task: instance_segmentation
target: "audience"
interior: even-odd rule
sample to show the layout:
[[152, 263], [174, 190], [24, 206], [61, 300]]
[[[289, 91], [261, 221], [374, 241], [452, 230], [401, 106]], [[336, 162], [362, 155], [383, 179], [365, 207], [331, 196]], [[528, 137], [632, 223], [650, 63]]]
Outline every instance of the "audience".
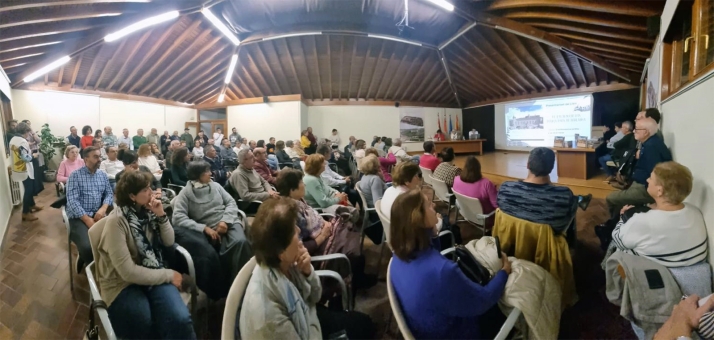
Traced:
[[265, 149], [261, 147], [258, 147], [253, 150], [254, 159], [254, 170], [266, 181], [270, 184], [274, 185], [276, 181], [278, 172], [272, 169], [268, 162], [267, 154]]
[[168, 130], [165, 130], [163, 135], [160, 136], [160, 142], [159, 144], [161, 153], [166, 153], [168, 149], [170, 141], [171, 141], [171, 137], [169, 134]]
[[336, 204], [347, 204], [348, 200], [347, 194], [338, 191], [330, 187], [322, 180], [321, 175], [325, 168], [325, 158], [319, 154], [314, 154], [307, 157], [305, 164], [305, 176], [304, 181], [306, 188], [306, 195], [305, 200], [312, 208], [326, 208]]
[[331, 134], [328, 139], [332, 145], [337, 145], [339, 146], [341, 142], [341, 140], [337, 129], [333, 129]]
[[356, 141], [355, 146], [355, 150], [353, 155], [356, 161], [358, 169], [360, 167], [361, 161], [365, 156], [366, 144], [365, 140], [360, 139]]
[[378, 153], [378, 156], [383, 156], [386, 154], [386, 150], [385, 145], [386, 137], [376, 137], [376, 139], [373, 143], [372, 147], [376, 149]]
[[249, 148], [251, 151], [255, 149], [257, 146], [257, 145], [256, 141], [252, 140], [248, 143]]
[[26, 123], [19, 123], [14, 130], [14, 135], [9, 142], [9, 146], [12, 156], [12, 179], [17, 182], [22, 182], [24, 190], [23, 198], [22, 217], [22, 221], [35, 221], [39, 219], [32, 213], [42, 210], [43, 206], [37, 206], [34, 200], [34, 194], [38, 191], [36, 187], [38, 185], [36, 181], [33, 160], [38, 157], [38, 153], [33, 153], [29, 145], [28, 140], [31, 129]]
[[548, 224], [557, 233], [563, 233], [574, 221], [578, 200], [567, 186], [560, 186], [552, 184], [550, 180], [550, 174], [553, 169], [555, 161], [555, 154], [553, 150], [543, 147], [538, 147], [531, 150], [527, 164], [528, 174], [525, 180], [503, 182], [498, 193], [497, 206], [505, 213], [514, 217], [536, 223]]
[[124, 169], [124, 165], [122, 161], [118, 159], [118, 148], [115, 146], [107, 146], [105, 149], [108, 159], [101, 162], [100, 166], [100, 170], [106, 173], [112, 188], [115, 188], [116, 180], [116, 175]]
[[[706, 260], [708, 251], [707, 234], [704, 218], [701, 211], [696, 207], [683, 201], [692, 191], [693, 179], [690, 170], [686, 167], [673, 161], [656, 164], [647, 181], [647, 192], [655, 202], [649, 211], [642, 213], [636, 213], [625, 222], [620, 221], [613, 232], [613, 243], [618, 250], [631, 254], [646, 257], [666, 267], [681, 267], [693, 265], [702, 261]], [[621, 215], [634, 206], [628, 205], [621, 209]]]
[[170, 170], [171, 174], [171, 183], [180, 186], [186, 186], [188, 179], [187, 170], [187, 166], [191, 159], [191, 155], [186, 147], [180, 147], [174, 151], [172, 157]]
[[224, 133], [223, 135], [222, 130], [220, 127], [216, 127], [215, 131], [213, 134], [213, 138], [216, 145], [221, 145], [222, 141], [224, 137]]
[[[293, 158], [286, 151], [286, 143], [281, 140], [276, 142], [276, 150], [275, 154], [278, 161], [280, 165], [291, 164], [290, 167], [294, 163]], [[292, 144], [291, 140], [287, 142], [291, 144], [292, 146]]]
[[[467, 156], [465, 163], [464, 168], [460, 175], [456, 177], [452, 188], [454, 192], [461, 194], [467, 197], [478, 199], [481, 205], [484, 214], [488, 214], [495, 210], [498, 206], [497, 200], [498, 196], [496, 186], [488, 179], [483, 177], [481, 171], [481, 165], [478, 159], [474, 156]], [[492, 218], [486, 222], [486, 229], [493, 226], [494, 219]]]
[[147, 139], [144, 135], [144, 130], [142, 129], [138, 129], [137, 131], [137, 135], [133, 137], [132, 138], [132, 142], [135, 149], [137, 150], [144, 144], [148, 143]]
[[306, 131], [307, 131], [307, 137], [310, 142], [310, 148], [309, 152], [306, 148], [306, 153], [309, 154], [313, 154], [315, 151], [318, 145], [317, 138], [313, 133], [313, 131], [312, 127], [308, 127]]
[[455, 157], [453, 149], [454, 148], [448, 147], [441, 150], [441, 156], [442, 162], [437, 166], [432, 175], [432, 177], [442, 181], [446, 183], [447, 187], [451, 190], [455, 178], [461, 174], [461, 169], [454, 165], [453, 161]]
[[133, 150], [134, 150], [133, 140], [129, 136], [129, 130], [125, 127], [122, 131], [123, 135], [118, 138], [117, 142], [121, 144], [123, 143], [127, 145], [128, 149]]
[[83, 150], [85, 166], [73, 172], [68, 179], [66, 190], [66, 212], [69, 219], [70, 231], [70, 238], [77, 248], [79, 255], [77, 259], [76, 268], [78, 274], [82, 272], [84, 265], [91, 263], [93, 259], [92, 251], [88, 235], [88, 229], [92, 227], [94, 223], [105, 217], [113, 202], [113, 191], [106, 174], [98, 170], [100, 165], [100, 153], [97, 148], [90, 146]]
[[380, 157], [377, 148], [369, 148], [365, 150], [365, 156], [373, 155], [377, 157], [380, 165], [380, 169], [378, 175], [382, 178], [384, 182], [391, 182], [392, 180], [390, 168], [396, 165], [397, 161], [396, 157], [390, 153], [386, 154], [385, 157]]
[[213, 180], [223, 187], [231, 173], [226, 171], [220, 157], [219, 158], [215, 147], [211, 145], [207, 145], [205, 148], [205, 155], [203, 159], [206, 162], [210, 165], [210, 169]]
[[223, 139], [222, 143], [222, 147], [220, 149], [220, 158], [224, 161], [228, 161], [232, 163], [237, 163], [237, 154], [233, 149], [231, 146], [231, 143], [229, 139]]
[[670, 317], [657, 332], [654, 336], [654, 340], [661, 340], [680, 339], [682, 340], [695, 338], [691, 335], [696, 330], [700, 339], [710, 339], [712, 332], [712, 310], [714, 310], [714, 300], [711, 295], [704, 298], [704, 302], [700, 305], [700, 297], [695, 294], [682, 298], [681, 302], [675, 306]]
[[102, 131], [98, 129], [97, 129], [94, 134], [93, 142], [95, 140], [102, 140]]
[[420, 160], [420, 156], [416, 155], [412, 156], [408, 155], [406, 151], [402, 147], [402, 142], [400, 138], [394, 139], [394, 145], [389, 148], [388, 152], [393, 154], [397, 158], [398, 162], [407, 161], [412, 161], [419, 164]]
[[195, 143], [197, 140], [200, 144], [200, 146], [203, 146], [207, 144], [208, 142], [208, 137], [205, 135], [203, 130], [200, 130], [195, 138], [193, 142]]
[[155, 157], [157, 161], [164, 161], [164, 156], [159, 148], [157, 144], [153, 143], [149, 143], [151, 154]]
[[438, 221], [433, 202], [419, 190], [414, 189], [398, 196], [391, 208], [391, 222], [390, 239], [394, 256], [392, 261], [389, 275], [407, 324], [415, 338], [424, 339], [485, 338], [493, 338], [503, 322], [493, 321], [498, 316], [503, 317], [498, 308], [497, 303], [503, 294], [511, 267], [510, 263], [505, 254], [501, 254], [503, 269], [497, 272], [484, 287], [470, 280], [464, 273], [457, 263], [439, 254], [440, 247], [435, 228]]
[[[66, 139], [67, 143], [76, 147], [79, 149], [81, 146], [80, 141], [81, 143], [81, 137], [77, 135], [77, 130], [75, 126], [71, 126], [70, 129], [70, 135], [68, 135]], [[8, 135], [16, 128], [11, 126], [8, 130]], [[15, 120], [15, 124], [17, 124], [16, 122]]]
[[432, 171], [432, 174], [441, 162], [435, 153], [435, 145], [433, 141], [427, 141], [423, 143], [423, 148], [425, 153], [423, 155], [420, 159], [419, 166], [423, 167]]
[[391, 209], [394, 202], [399, 195], [408, 191], [418, 188], [421, 184], [421, 172], [418, 165], [412, 162], [403, 162], [396, 165], [392, 173], [392, 187], [389, 187], [383, 194], [380, 207], [383, 213], [387, 218], [391, 218]]
[[[116, 174], [115, 179], [118, 184], [123, 174], [125, 173], [138, 171], [144, 173], [153, 175], [150, 169], [145, 166], [139, 164], [139, 157], [135, 151], [129, 150], [120, 150], [117, 157], [122, 163], [124, 167], [120, 172]], [[162, 186], [160, 181], [155, 176], [151, 183], [151, 189], [157, 199], [162, 199], [162, 192], [161, 190]]]
[[178, 149], [180, 146], [180, 141], [176, 140], [171, 140], [168, 147], [167, 151], [165, 155], [165, 168], [170, 170], [171, 168], [171, 164], [174, 151]]
[[137, 153], [139, 157], [138, 164], [147, 167], [156, 178], [158, 180], [162, 179], [161, 178], [162, 171], [158, 162], [155, 156], [151, 152], [151, 148], [150, 144], [144, 143], [139, 148]]
[[647, 193], [647, 179], [654, 168], [658, 163], [671, 161], [672, 157], [670, 152], [663, 140], [658, 134], [659, 129], [655, 120], [650, 118], [645, 118], [638, 121], [634, 132], [634, 136], [637, 141], [641, 143], [640, 149], [637, 153], [638, 160], [635, 164], [629, 188], [621, 191], [612, 192], [607, 196], [606, 200], [612, 214], [618, 211], [625, 205], [637, 205], [654, 203], [654, 199]]
[[237, 140], [233, 148], [234, 153], [235, 151], [236, 156], [241, 150], [248, 149], [248, 146], [241, 141], [243, 140]]
[[72, 172], [85, 166], [84, 162], [79, 156], [79, 149], [73, 145], [71, 145], [66, 147], [64, 154], [65, 158], [60, 164], [57, 173], [57, 181], [61, 183], [67, 183], [67, 181]]
[[343, 332], [341, 338], [366, 339], [374, 336], [375, 328], [370, 319], [362, 313], [354, 312], [334, 311], [318, 304], [322, 294], [322, 284], [311, 264], [309, 252], [300, 241], [300, 229], [296, 227], [298, 219], [298, 209], [295, 201], [287, 198], [281, 198], [264, 203], [259, 209], [250, 232], [254, 247], [257, 264], [249, 281], [242, 304], [238, 322], [241, 339], [309, 339], [338, 338], [339, 332]]
[[238, 156], [239, 162], [239, 166], [232, 174], [229, 180], [229, 184], [237, 194], [239, 199], [244, 200], [239, 208], [247, 214], [254, 214], [257, 210], [257, 204], [251, 204], [252, 201], [265, 201], [271, 198], [275, 198], [279, 196], [277, 192], [273, 191], [269, 183], [262, 177], [258, 173], [254, 168], [255, 158], [252, 152], [246, 149], [239, 152]]
[[87, 125], [82, 128], [82, 133], [83, 137], [82, 137], [80, 142], [81, 148], [82, 150], [91, 146], [92, 146], [92, 142], [94, 138], [92, 134], [92, 127]]
[[163, 247], [171, 247], [174, 243], [174, 231], [160, 201], [153, 196], [150, 187], [153, 177], [149, 174], [142, 172], [133, 172], [124, 176], [117, 186], [116, 201], [118, 208], [107, 217], [106, 224], [95, 246], [95, 275], [114, 330], [118, 337], [128, 339], [145, 339], [158, 337], [164, 339], [196, 339], [191, 316], [179, 293], [183, 281], [181, 273], [166, 268], [163, 253]]
[[103, 142], [101, 138], [102, 137], [97, 137], [93, 139], [92, 144], [92, 145], [100, 150], [100, 157], [102, 161], [107, 159], [107, 156], [106, 151], [104, 148]]
[[198, 160], [198, 159], [202, 159], [204, 156], [204, 151], [202, 145], [201, 140], [197, 139], [194, 143], [192, 153], [193, 157]]
[[190, 134], [190, 130], [187, 126], [184, 130], [184, 133], [181, 135], [180, 140], [181, 142], [185, 142], [187, 147], [192, 148], [194, 145], [194, 139], [192, 135]]
[[228, 138], [231, 146], [234, 147], [236, 146], [236, 143], [241, 142], [243, 138], [241, 136], [237, 131], [238, 130], [234, 127], [233, 126], [231, 135]]
[[[158, 133], [157, 129], [153, 128], [150, 130], [150, 134], [146, 137], [146, 143], [151, 143], [156, 144], [158, 145], [160, 141], [160, 137], [158, 134]], [[143, 134], [143, 129], [142, 132]]]
[[342, 192], [347, 192], [349, 188], [350, 184], [350, 178], [341, 176], [329, 167], [329, 163], [328, 159], [332, 156], [332, 151], [331, 147], [326, 144], [322, 144], [317, 148], [316, 153], [322, 155], [325, 160], [325, 171], [321, 175], [321, 177], [326, 184]]
[[113, 134], [112, 129], [109, 125], [104, 128], [104, 133], [102, 139], [103, 143], [105, 147], [111, 146], [115, 146], [115, 148], [118, 144], [118, 140], [117, 137]]
[[273, 137], [271, 137], [270, 136], [269, 141], [265, 146], [268, 156], [276, 154], [275, 153], [276, 144], [275, 146], [276, 139]]
[[368, 208], [373, 208], [376, 201], [381, 199], [384, 193], [387, 188], [383, 179], [379, 176], [380, 166], [378, 158], [374, 155], [370, 154], [363, 159], [360, 169], [363, 175], [359, 182], [359, 188], [367, 202]]
[[252, 256], [251, 246], [244, 233], [244, 222], [239, 215], [239, 210], [234, 199], [218, 183], [211, 181], [211, 174], [210, 165], [203, 161], [194, 161], [188, 164], [188, 174], [189, 182], [174, 199], [172, 220], [177, 232], [177, 242], [187, 249], [197, 264], [196, 283], [210, 297], [221, 297], [226, 295], [231, 284], [242, 267]]
[[634, 150], [636, 146], [636, 142], [634, 138], [634, 134], [632, 133], [633, 127], [633, 123], [629, 121], [621, 122], [619, 129], [616, 125], [617, 134], [611, 138], [607, 145], [607, 149], [613, 149], [607, 154], [599, 157], [598, 161], [608, 176], [606, 180], [607, 182], [614, 181], [616, 172], [615, 170], [607, 165], [607, 161], [614, 161], [617, 165], [620, 159], [624, 156], [625, 152]]

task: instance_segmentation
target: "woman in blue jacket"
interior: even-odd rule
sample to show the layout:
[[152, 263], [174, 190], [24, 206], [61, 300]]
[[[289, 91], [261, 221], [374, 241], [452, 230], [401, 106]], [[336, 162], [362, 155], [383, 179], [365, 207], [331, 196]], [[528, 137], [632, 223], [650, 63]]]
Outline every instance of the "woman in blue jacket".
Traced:
[[502, 253], [503, 269], [497, 272], [486, 286], [482, 286], [468, 279], [456, 263], [441, 255], [435, 229], [438, 221], [433, 202], [418, 189], [414, 189], [398, 196], [391, 209], [391, 244], [395, 256], [392, 261], [390, 274], [392, 284], [409, 328], [416, 338], [433, 339], [482, 338], [480, 322], [483, 316], [493, 308], [497, 309], [496, 304], [503, 293], [511, 267], [506, 255]]

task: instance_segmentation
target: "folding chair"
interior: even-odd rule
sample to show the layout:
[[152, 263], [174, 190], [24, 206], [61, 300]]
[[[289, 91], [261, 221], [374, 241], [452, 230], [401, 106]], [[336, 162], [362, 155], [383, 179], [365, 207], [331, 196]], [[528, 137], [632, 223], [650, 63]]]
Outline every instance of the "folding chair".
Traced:
[[452, 193], [449, 193], [449, 190], [445, 182], [435, 178], [433, 176], [429, 176], [429, 179], [433, 188], [434, 188], [435, 193], [439, 200], [446, 202], [448, 209], [447, 216], [450, 216], [450, 212], [453, 205], [450, 202], [450, 200], [453, 195]]
[[[360, 182], [359, 181], [355, 183], [355, 188], [359, 194], [361, 201], [361, 209], [363, 213], [363, 220], [361, 236], [360, 245], [360, 253], [362, 253], [363, 249], [365, 234], [365, 230], [371, 227], [369, 218], [370, 212], [376, 212], [376, 208], [369, 208], [365, 197], [359, 186]], [[383, 229], [383, 235], [382, 242], [380, 246], [380, 257], [378, 263], [378, 269], [381, 268], [381, 263], [383, 247], [384, 243], [386, 243], [386, 233]]]
[[[479, 200], [475, 198], [465, 196], [455, 191], [452, 193], [456, 196], [457, 218], [457, 222], [461, 221], [465, 221], [477, 226], [481, 227], [484, 236], [486, 231], [485, 227], [486, 220], [495, 214], [495, 210], [488, 214], [483, 214], [483, 209]], [[464, 218], [463, 220], [458, 220], [458, 216], [459, 212]]]
[[66, 206], [62, 206], [61, 210], [63, 219], [66, 229], [67, 233], [68, 249], [68, 255], [69, 265], [68, 265], [70, 281], [70, 285], [72, 297], [73, 301], [75, 299], [74, 284], [74, 279], [73, 281], [74, 275], [73, 271], [72, 256], [71, 243], [72, 243], [70, 235], [70, 226], [69, 219], [66, 212]]

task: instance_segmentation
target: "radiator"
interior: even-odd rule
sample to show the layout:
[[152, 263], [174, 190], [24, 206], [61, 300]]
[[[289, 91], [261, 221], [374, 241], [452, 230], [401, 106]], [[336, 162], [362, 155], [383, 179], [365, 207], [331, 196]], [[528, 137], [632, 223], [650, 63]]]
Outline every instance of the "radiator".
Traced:
[[15, 181], [10, 177], [9, 176], [9, 180], [11, 195], [13, 207], [14, 206], [22, 204], [22, 195], [20, 183], [19, 183]]

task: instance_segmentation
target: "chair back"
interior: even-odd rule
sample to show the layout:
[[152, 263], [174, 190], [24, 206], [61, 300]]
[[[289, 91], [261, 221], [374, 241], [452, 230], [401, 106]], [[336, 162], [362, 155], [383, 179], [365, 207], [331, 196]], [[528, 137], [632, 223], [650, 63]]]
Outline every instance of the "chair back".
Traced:
[[381, 199], [375, 202], [375, 208], [380, 220], [383, 227], [384, 233], [386, 240], [386, 241], [389, 245], [390, 239], [390, 219], [386, 217], [381, 208]]
[[69, 220], [68, 216], [66, 212], [66, 206], [63, 205], [61, 208], [62, 215], [63, 219], [68, 235], [69, 235], [70, 231], [70, 227]]
[[300, 166], [303, 172], [305, 171], [305, 161], [300, 161]]
[[427, 184], [432, 185], [431, 182], [431, 177], [433, 173], [430, 169], [423, 167], [420, 166], [420, 171], [421, 169], [423, 181]]
[[390, 259], [387, 272], [387, 280], [388, 296], [391, 308], [399, 329], [402, 335], [405, 340], [411, 340], [415, 339], [408, 327], [408, 326], [401, 310], [398, 298], [395, 293], [393, 286], [391, 282], [391, 267], [392, 259]]
[[236, 321], [239, 317], [239, 313], [244, 295], [253, 271], [257, 263], [253, 256], [241, 269], [231, 285], [228, 295], [226, 299], [223, 317], [221, 335], [221, 340], [236, 339]]
[[[85, 272], [90, 289], [90, 296], [91, 302], [100, 301], [98, 302], [103, 302], [100, 292], [93, 274], [96, 267], [94, 261], [93, 261], [85, 267]], [[93, 313], [91, 309], [95, 309], [100, 320], [100, 322], [108, 339], [113, 340], [117, 339], [110, 321], [106, 307], [99, 306], [95, 307], [90, 306], [90, 312]], [[90, 316], [91, 323], [93, 324], [93, 318]], [[92, 328], [90, 323], [90, 329]]]
[[365, 216], [367, 216], [368, 203], [361, 189], [360, 188], [361, 181], [359, 181], [355, 183], [355, 189], [358, 193], [360, 197], [362, 206], [361, 209], [364, 213]]
[[439, 200], [449, 203], [450, 202], [449, 197], [451, 195], [447, 186], [445, 182], [435, 178], [433, 176], [429, 176], [431, 184], [434, 189], [436, 195]]
[[454, 191], [453, 193], [456, 197], [456, 203], [459, 209], [459, 213], [468, 221], [480, 225], [484, 225], [485, 223], [484, 219], [479, 217], [479, 215], [483, 214], [483, 209], [480, 201], [476, 198], [466, 196]]

